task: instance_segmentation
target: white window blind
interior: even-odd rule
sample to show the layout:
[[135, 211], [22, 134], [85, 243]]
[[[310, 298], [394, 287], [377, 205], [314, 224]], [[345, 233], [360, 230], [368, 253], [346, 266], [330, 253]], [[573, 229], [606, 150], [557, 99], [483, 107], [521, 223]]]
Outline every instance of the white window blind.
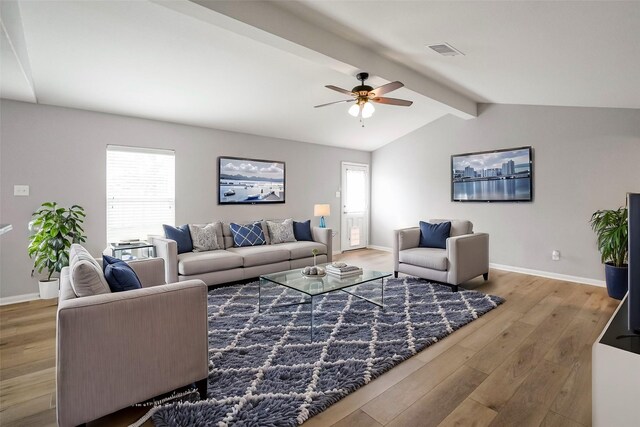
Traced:
[[161, 150], [109, 145], [107, 149], [107, 241], [111, 243], [129, 239], [147, 239], [148, 234], [162, 234], [162, 224], [175, 224], [175, 153], [171, 150]]

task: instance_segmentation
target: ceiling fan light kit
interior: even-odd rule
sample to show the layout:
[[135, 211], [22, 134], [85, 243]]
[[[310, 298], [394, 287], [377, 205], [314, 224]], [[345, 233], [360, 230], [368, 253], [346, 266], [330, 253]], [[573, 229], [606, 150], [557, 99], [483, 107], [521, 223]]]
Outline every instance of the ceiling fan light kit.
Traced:
[[365, 83], [369, 76], [366, 72], [356, 74], [356, 78], [361, 81], [361, 84], [355, 87], [350, 91], [331, 85], [324, 86], [330, 89], [352, 97], [353, 99], [342, 100], [314, 106], [317, 108], [340, 103], [357, 102], [348, 109], [348, 113], [354, 117], [358, 117], [362, 120], [371, 117], [376, 110], [372, 103], [378, 103], [399, 106], [408, 106], [412, 105], [412, 101], [393, 98], [382, 97], [380, 96], [404, 86], [401, 82], [397, 81], [383, 85], [375, 89]]

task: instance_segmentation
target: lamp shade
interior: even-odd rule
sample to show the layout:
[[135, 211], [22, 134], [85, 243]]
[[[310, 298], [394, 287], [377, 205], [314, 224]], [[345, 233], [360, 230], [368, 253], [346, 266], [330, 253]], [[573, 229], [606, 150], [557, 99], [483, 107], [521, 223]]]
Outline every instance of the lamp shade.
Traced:
[[315, 204], [314, 207], [314, 216], [330, 216], [330, 205], [328, 204]]

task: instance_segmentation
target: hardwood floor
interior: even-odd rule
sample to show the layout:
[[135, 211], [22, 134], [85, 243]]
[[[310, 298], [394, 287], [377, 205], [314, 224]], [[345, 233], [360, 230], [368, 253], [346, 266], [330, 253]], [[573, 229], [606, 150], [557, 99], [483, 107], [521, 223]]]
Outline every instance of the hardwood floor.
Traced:
[[[591, 345], [612, 314], [618, 302], [607, 297], [606, 289], [514, 273], [492, 270], [486, 283], [479, 277], [464, 286], [507, 299], [504, 304], [384, 374], [306, 422], [305, 427], [330, 426], [589, 426], [591, 422]], [[0, 426], [40, 426], [55, 425], [55, 320], [56, 300], [29, 302], [0, 307]], [[338, 256], [341, 260], [380, 270], [392, 270], [391, 254], [372, 250], [359, 250]], [[88, 424], [94, 426], [123, 426], [135, 421], [146, 412], [146, 408], [129, 408]]]

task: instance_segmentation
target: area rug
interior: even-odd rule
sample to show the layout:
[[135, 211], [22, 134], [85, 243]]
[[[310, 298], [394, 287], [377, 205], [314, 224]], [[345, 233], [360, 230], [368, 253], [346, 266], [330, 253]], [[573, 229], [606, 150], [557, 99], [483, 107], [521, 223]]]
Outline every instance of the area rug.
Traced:
[[[258, 312], [258, 282], [215, 289], [209, 292], [208, 300], [210, 369], [207, 400], [166, 404], [155, 409], [152, 419], [156, 426], [296, 426], [372, 380], [399, 363], [495, 308], [504, 301], [500, 298], [475, 291], [452, 292], [450, 287], [410, 277], [384, 280], [384, 309], [343, 292], [334, 292], [318, 298], [315, 303], [315, 319], [314, 342], [310, 340], [310, 304], [277, 308], [273, 306], [302, 301], [299, 293], [276, 285], [262, 288], [263, 313]], [[380, 297], [380, 284], [364, 284], [350, 290], [357, 294], [374, 300]]]

